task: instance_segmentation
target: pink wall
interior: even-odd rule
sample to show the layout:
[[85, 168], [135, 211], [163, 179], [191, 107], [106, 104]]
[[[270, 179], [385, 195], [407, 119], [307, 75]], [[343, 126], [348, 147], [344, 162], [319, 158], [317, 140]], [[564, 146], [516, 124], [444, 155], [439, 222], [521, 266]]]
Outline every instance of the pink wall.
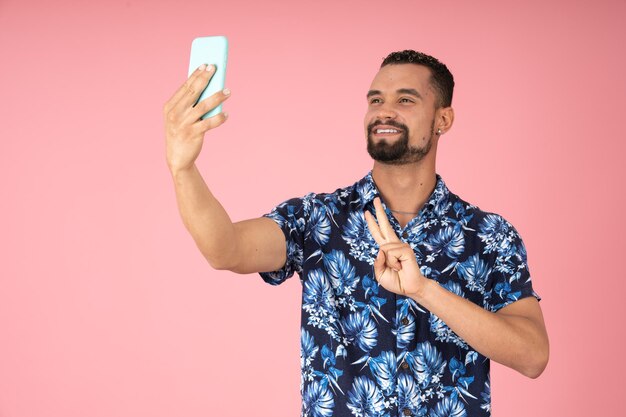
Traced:
[[[546, 372], [534, 381], [496, 364], [493, 368], [494, 417], [617, 415], [623, 395], [624, 353], [624, 222], [619, 213], [624, 202], [624, 51], [626, 3], [622, 1], [427, 2], [305, 1], [42, 1], [0, 1], [0, 383], [0, 417], [221, 416], [295, 417], [299, 412], [299, 283], [296, 279], [274, 289], [257, 277], [213, 271], [198, 252], [180, 221], [164, 156], [162, 105], [185, 79], [190, 43], [195, 36], [225, 34], [231, 43], [227, 84], [234, 94], [225, 106], [231, 117], [225, 125], [208, 136], [199, 163], [208, 183], [235, 221], [260, 215], [282, 200], [311, 191], [331, 191], [363, 176], [371, 166], [362, 131], [366, 91], [382, 57], [392, 50], [412, 48], [431, 53], [446, 62], [456, 76], [456, 124], [440, 145], [438, 168], [453, 192], [512, 221], [525, 239], [536, 290], [543, 296], [542, 305], [551, 338], [552, 357]], [[303, 175], [306, 166], [330, 166], [315, 176]]]

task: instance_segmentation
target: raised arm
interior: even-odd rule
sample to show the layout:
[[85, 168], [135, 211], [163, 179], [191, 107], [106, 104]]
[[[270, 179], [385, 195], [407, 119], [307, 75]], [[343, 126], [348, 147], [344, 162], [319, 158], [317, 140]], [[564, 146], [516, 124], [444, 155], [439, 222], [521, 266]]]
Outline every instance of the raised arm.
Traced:
[[281, 268], [286, 260], [286, 242], [281, 230], [273, 220], [266, 218], [259, 218], [242, 221], [234, 224], [221, 204], [212, 194], [197, 168], [195, 162], [202, 148], [205, 132], [219, 126], [227, 120], [227, 114], [221, 113], [212, 117], [202, 120], [201, 116], [224, 101], [230, 96], [230, 92], [226, 89], [193, 106], [214, 73], [214, 67], [201, 67], [195, 71], [167, 102], [164, 107], [167, 163], [173, 178], [178, 206], [183, 222], [207, 261], [216, 269], [226, 269], [241, 273], [272, 271]]

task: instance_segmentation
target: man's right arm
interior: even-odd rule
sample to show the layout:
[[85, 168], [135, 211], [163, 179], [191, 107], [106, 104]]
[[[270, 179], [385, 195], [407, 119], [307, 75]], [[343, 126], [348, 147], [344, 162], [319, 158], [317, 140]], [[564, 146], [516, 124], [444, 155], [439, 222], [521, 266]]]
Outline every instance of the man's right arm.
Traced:
[[202, 148], [205, 133], [225, 122], [227, 115], [223, 113], [202, 120], [201, 116], [227, 99], [230, 93], [226, 89], [193, 106], [214, 72], [214, 68], [205, 69], [201, 67], [193, 73], [164, 106], [165, 131], [166, 135], [167, 161], [175, 186], [178, 207], [184, 224], [194, 239], [199, 249], [211, 265], [217, 269], [226, 269], [240, 273], [247, 273], [273, 271], [281, 268], [286, 263], [286, 240], [281, 230], [275, 222], [268, 218], [259, 218], [233, 223], [223, 207], [211, 192], [197, 169], [195, 162]]
[[195, 165], [189, 169], [172, 173], [174, 181], [178, 206], [183, 222], [203, 255], [215, 269], [224, 269], [243, 274], [278, 270], [286, 263], [286, 240], [280, 228], [272, 219], [262, 217], [233, 223], [223, 207], [210, 191]]

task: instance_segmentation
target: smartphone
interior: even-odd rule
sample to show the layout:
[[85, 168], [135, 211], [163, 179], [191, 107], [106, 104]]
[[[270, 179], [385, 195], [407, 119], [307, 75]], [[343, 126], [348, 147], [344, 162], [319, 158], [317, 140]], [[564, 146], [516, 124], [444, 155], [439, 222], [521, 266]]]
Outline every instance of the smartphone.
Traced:
[[[210, 81], [197, 100], [196, 104], [215, 93], [224, 89], [225, 83], [226, 68], [228, 49], [228, 42], [226, 36], [213, 36], [209, 37], [201, 37], [197, 38], [192, 41], [189, 66], [188, 77], [202, 64], [213, 65], [216, 67], [216, 71]], [[203, 115], [202, 119], [219, 114], [222, 110], [222, 104]]]

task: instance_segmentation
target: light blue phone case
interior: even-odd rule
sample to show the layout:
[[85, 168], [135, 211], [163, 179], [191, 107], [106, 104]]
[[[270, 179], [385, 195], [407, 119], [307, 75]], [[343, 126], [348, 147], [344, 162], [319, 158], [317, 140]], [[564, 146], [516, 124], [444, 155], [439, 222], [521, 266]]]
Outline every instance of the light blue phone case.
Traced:
[[[191, 48], [190, 61], [188, 75], [189, 77], [201, 64], [213, 64], [216, 68], [216, 72], [211, 79], [208, 85], [201, 94], [197, 102], [204, 100], [213, 94], [224, 89], [225, 83], [226, 67], [228, 51], [228, 42], [226, 36], [213, 36], [211, 37], [200, 37], [193, 40]], [[201, 117], [204, 119], [219, 114], [223, 109], [221, 104]]]

